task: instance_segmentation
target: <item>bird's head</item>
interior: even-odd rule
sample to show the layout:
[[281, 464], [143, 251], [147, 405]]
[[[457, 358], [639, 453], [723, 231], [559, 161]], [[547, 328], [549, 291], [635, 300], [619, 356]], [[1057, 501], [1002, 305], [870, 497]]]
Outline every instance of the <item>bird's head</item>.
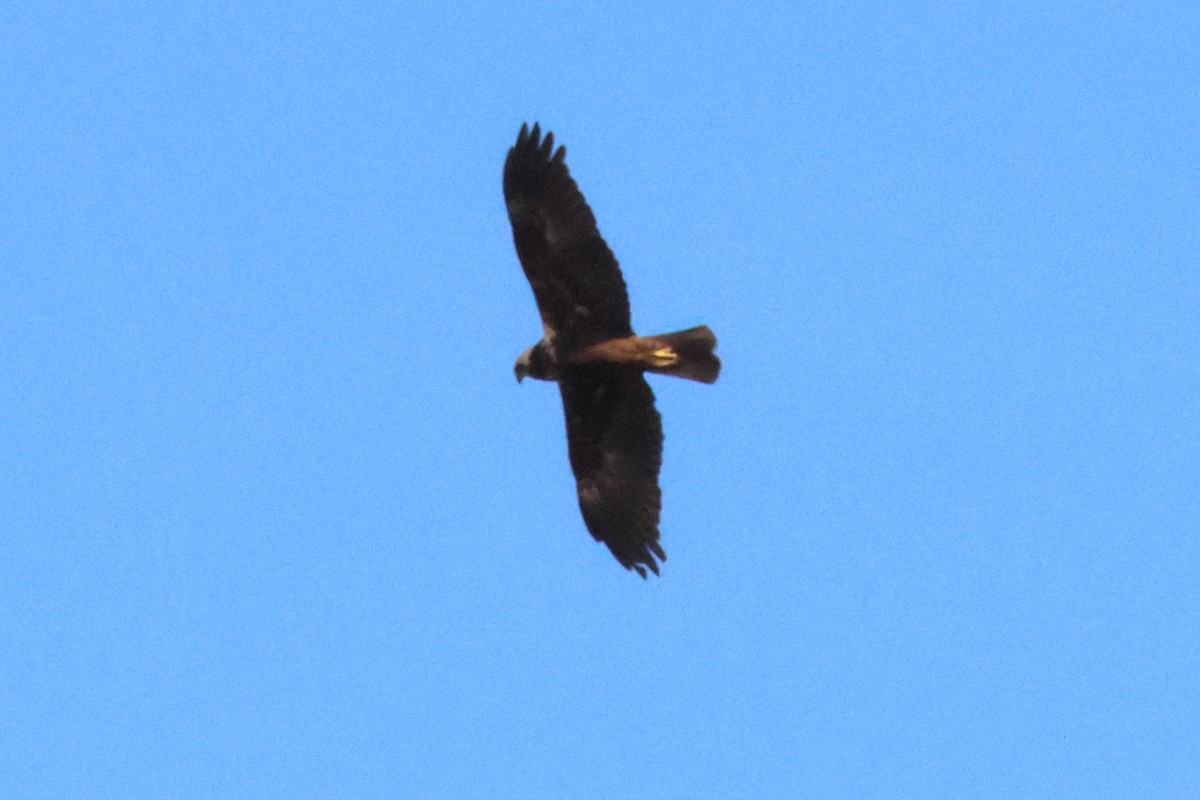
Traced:
[[529, 348], [520, 354], [514, 365], [514, 373], [519, 384], [529, 374], [533, 348]]
[[551, 381], [557, 380], [558, 376], [557, 364], [553, 354], [544, 340], [520, 354], [514, 365], [514, 373], [519, 383], [526, 377]]

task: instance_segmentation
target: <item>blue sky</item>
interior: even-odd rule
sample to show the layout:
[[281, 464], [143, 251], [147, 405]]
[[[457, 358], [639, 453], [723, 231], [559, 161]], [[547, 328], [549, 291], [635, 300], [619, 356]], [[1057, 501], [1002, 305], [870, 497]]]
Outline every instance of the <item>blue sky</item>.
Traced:
[[[5, 508], [0, 580], [0, 794], [7, 797], [1195, 798], [1200, 792], [1200, 164], [1200, 14], [1192, 3], [701, 4], [667, 5], [420, 3], [274, 6], [41, 3], [0, 13], [0, 494]], [[559, 398], [551, 385], [513, 382], [512, 360], [541, 334], [531, 294], [515, 259], [500, 190], [502, 158], [526, 119], [553, 130], [626, 275], [640, 332], [711, 325], [726, 367], [716, 386], [654, 379], [666, 432], [662, 578], [645, 583], [621, 568], [583, 529], [567, 464]]]

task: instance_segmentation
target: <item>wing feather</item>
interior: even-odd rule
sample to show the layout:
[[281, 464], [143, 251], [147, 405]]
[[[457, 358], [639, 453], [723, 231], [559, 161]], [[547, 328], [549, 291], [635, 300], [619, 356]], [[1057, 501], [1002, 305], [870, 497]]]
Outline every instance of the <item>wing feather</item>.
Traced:
[[580, 507], [587, 529], [596, 540], [603, 542], [622, 565], [646, 577], [645, 567], [658, 574], [658, 560], [665, 561], [666, 556], [658, 543], [661, 496], [658, 479], [662, 461], [663, 436], [660, 416], [654, 406], [654, 394], [638, 369], [608, 364], [592, 364], [569, 367], [559, 379], [565, 412], [570, 463], [576, 479]]
[[598, 230], [593, 213], [566, 167], [564, 146], [555, 150], [553, 133], [547, 133], [543, 139], [537, 123], [531, 130], [523, 124], [515, 145], [509, 151], [504, 167], [503, 188], [517, 253], [535, 296], [546, 332], [562, 352], [604, 340], [632, 335], [628, 294], [618, 264]]

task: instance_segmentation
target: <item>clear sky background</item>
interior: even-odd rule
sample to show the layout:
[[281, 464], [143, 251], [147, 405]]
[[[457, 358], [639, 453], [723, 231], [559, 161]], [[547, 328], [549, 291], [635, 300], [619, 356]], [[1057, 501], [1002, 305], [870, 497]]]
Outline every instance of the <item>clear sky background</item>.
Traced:
[[[0, 796], [15, 798], [731, 798], [1198, 798], [1200, 793], [1200, 10], [1190, 2], [579, 5], [516, 3], [95, 4], [11, 4], [0, 17]], [[650, 333], [709, 323], [726, 366], [716, 386], [652, 379], [665, 425], [663, 576], [643, 583], [590, 539], [577, 512], [556, 388], [513, 379], [512, 361], [541, 334], [532, 296], [516, 261], [499, 185], [503, 157], [526, 119], [553, 130], [629, 281], [636, 329]]]

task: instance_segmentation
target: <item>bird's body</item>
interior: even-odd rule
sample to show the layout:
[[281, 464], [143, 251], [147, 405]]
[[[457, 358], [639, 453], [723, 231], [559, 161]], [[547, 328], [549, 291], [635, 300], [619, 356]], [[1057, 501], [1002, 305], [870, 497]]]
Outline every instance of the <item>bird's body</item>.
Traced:
[[648, 371], [712, 383], [719, 375], [720, 363], [714, 353], [716, 337], [704, 326], [661, 336], [639, 337], [633, 333], [627, 291], [617, 262], [598, 231], [592, 212], [565, 166], [565, 148], [554, 150], [552, 133], [542, 138], [538, 124], [531, 129], [523, 125], [504, 167], [504, 193], [518, 257], [534, 292], [543, 324], [544, 338], [519, 356], [514, 369], [519, 380], [525, 376], [557, 382], [563, 399], [570, 461], [584, 522], [594, 538], [604, 543], [622, 565], [645, 577], [647, 568], [656, 573], [665, 555], [658, 542], [661, 495], [658, 484], [663, 438], [660, 418], [654, 406], [654, 396], [642, 373]]

